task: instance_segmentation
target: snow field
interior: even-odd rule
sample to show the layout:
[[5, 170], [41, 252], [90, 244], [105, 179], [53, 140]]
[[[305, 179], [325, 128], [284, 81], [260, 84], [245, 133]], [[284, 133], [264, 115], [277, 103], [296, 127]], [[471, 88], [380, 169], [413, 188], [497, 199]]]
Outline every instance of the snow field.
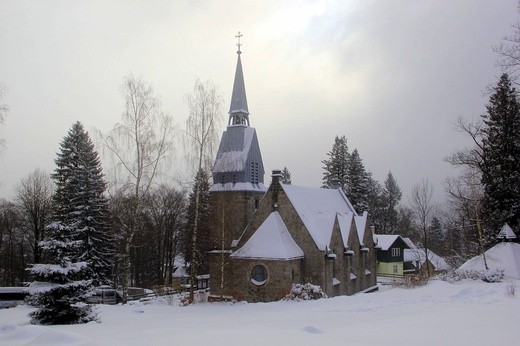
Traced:
[[[202, 345], [436, 345], [516, 345], [520, 339], [520, 330], [517, 326], [517, 320], [520, 309], [520, 281], [505, 281], [501, 283], [488, 283], [468, 280], [452, 283], [435, 280], [425, 286], [412, 289], [383, 287], [380, 292], [312, 301], [295, 302], [291, 301], [252, 304], [242, 303], [230, 304], [226, 303], [198, 304], [186, 307], [172, 306], [161, 303], [108, 306], [97, 306], [102, 323], [93, 322], [81, 325], [39, 326], [30, 325], [27, 314], [33, 309], [27, 306], [0, 310], [0, 345], [156, 345], [179, 344]], [[505, 293], [512, 285], [518, 287], [515, 297]]]

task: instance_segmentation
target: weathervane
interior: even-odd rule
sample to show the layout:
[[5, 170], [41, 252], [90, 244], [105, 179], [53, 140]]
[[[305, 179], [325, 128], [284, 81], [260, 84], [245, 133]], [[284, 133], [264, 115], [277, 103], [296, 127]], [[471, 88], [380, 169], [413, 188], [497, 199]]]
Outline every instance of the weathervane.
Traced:
[[241, 54], [240, 46], [241, 48], [240, 38], [244, 35], [242, 35], [239, 30], [238, 35], [235, 35], [235, 36], [237, 39], [237, 45], [238, 49], [237, 54]]

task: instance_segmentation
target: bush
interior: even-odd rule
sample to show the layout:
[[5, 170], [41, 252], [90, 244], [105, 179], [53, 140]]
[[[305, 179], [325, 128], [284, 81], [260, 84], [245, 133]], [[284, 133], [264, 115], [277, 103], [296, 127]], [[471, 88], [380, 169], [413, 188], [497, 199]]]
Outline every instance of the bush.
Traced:
[[442, 279], [451, 283], [454, 282], [466, 279], [477, 280], [481, 280], [490, 283], [501, 282], [504, 277], [504, 269], [490, 269], [488, 270], [480, 270], [482, 271], [474, 270], [468, 270], [463, 272], [453, 273], [448, 274], [441, 278]]
[[497, 270], [488, 270], [483, 272], [481, 277], [483, 281], [491, 283], [501, 282], [504, 276], [504, 270], [500, 269], [495, 269]]
[[298, 301], [303, 300], [315, 300], [323, 298], [327, 298], [327, 295], [323, 291], [321, 287], [310, 283], [303, 284], [293, 284], [290, 293], [283, 300], [294, 300]]

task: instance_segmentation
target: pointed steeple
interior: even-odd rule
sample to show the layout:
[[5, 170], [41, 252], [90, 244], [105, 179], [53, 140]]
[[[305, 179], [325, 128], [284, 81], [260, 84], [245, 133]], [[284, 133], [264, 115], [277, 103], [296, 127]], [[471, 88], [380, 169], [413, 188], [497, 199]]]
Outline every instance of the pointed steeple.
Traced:
[[228, 125], [245, 125], [249, 126], [249, 113], [247, 103], [244, 80], [241, 61], [240, 38], [242, 36], [239, 31], [237, 36], [238, 40], [237, 44], [238, 48], [237, 54], [238, 56], [233, 88], [231, 101], [229, 113], [229, 121]]

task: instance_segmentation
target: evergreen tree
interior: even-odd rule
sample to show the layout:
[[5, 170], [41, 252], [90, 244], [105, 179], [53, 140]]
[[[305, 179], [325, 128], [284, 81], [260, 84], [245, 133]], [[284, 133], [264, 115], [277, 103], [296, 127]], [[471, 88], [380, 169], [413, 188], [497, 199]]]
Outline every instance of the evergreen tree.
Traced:
[[47, 324], [80, 323], [93, 319], [90, 307], [82, 303], [92, 284], [110, 283], [111, 269], [112, 244], [107, 225], [108, 206], [104, 194], [105, 186], [98, 156], [93, 144], [80, 122], [76, 122], [60, 145], [60, 151], [55, 161], [57, 167], [52, 177], [56, 184], [52, 222], [47, 228], [47, 238], [39, 244], [48, 263], [35, 265], [30, 269], [35, 278], [34, 286], [46, 285], [48, 287], [36, 295], [36, 301], [40, 309], [32, 314], [33, 322]]
[[340, 137], [336, 136], [335, 141], [331, 150], [327, 155], [328, 159], [322, 161], [324, 171], [323, 175], [322, 186], [324, 188], [340, 188], [345, 192], [347, 191], [348, 183], [348, 167], [350, 156], [347, 145], [347, 140], [345, 136]]
[[291, 174], [291, 172], [286, 168], [288, 167], [284, 167], [283, 172], [282, 170], [283, 178], [283, 183], [289, 185], [292, 183]]
[[402, 192], [391, 172], [389, 172], [385, 181], [383, 190], [382, 195], [382, 202], [384, 205], [384, 225], [385, 233], [392, 234], [397, 233], [398, 214], [397, 207], [402, 197]]
[[[209, 225], [209, 173], [200, 168], [195, 177], [195, 182], [189, 198], [187, 213], [187, 222], [181, 240], [184, 254], [186, 262], [191, 265], [195, 266], [197, 274], [207, 274], [209, 270], [206, 256], [206, 252], [212, 249], [208, 239]], [[196, 245], [195, 258], [193, 258], [192, 243], [193, 230], [196, 216], [198, 216], [197, 225], [197, 236], [195, 240]], [[199, 192], [199, 206], [198, 213], [196, 213], [196, 200], [197, 188]]]
[[32, 324], [69, 324], [84, 323], [97, 319], [91, 307], [84, 303], [93, 282], [89, 279], [93, 273], [86, 262], [73, 262], [72, 258], [76, 255], [81, 242], [73, 239], [74, 229], [57, 222], [50, 224], [47, 228], [47, 239], [39, 243], [49, 263], [43, 264], [34, 264], [30, 270], [35, 281], [30, 284], [33, 291], [31, 301], [39, 308], [30, 314]]
[[445, 249], [444, 245], [444, 241], [445, 235], [444, 237], [443, 227], [440, 220], [435, 216], [434, 216], [429, 227], [429, 231], [428, 238], [430, 249], [440, 255], [444, 255]]
[[361, 213], [369, 210], [369, 197], [371, 189], [371, 184], [372, 178], [370, 173], [366, 171], [357, 149], [355, 149], [350, 156], [348, 163], [347, 172], [348, 181], [347, 188], [345, 192], [357, 213]]
[[57, 167], [52, 177], [56, 184], [54, 221], [74, 229], [75, 235], [74, 240], [80, 241], [80, 247], [72, 259], [76, 261], [84, 261], [88, 262], [94, 276], [95, 284], [109, 284], [111, 280], [111, 260], [113, 252], [110, 230], [108, 226], [108, 202], [104, 195], [106, 184], [103, 179], [102, 169], [98, 155], [88, 134], [81, 123], [77, 122], [73, 126], [61, 144], [60, 151], [56, 160]]
[[484, 186], [484, 211], [491, 232], [497, 230], [506, 222], [517, 227], [520, 219], [520, 107], [518, 102], [516, 89], [512, 87], [511, 82], [507, 74], [503, 74], [497, 85], [493, 90], [487, 110], [487, 114], [482, 116], [484, 124], [482, 146], [482, 182]]

